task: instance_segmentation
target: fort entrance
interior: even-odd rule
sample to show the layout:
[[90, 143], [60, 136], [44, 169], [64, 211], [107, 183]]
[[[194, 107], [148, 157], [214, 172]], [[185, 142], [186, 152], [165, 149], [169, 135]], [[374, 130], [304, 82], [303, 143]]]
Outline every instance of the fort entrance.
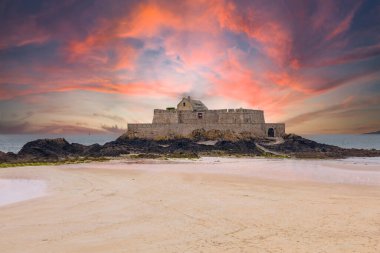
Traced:
[[269, 128], [268, 131], [268, 137], [274, 137], [274, 129], [273, 128]]

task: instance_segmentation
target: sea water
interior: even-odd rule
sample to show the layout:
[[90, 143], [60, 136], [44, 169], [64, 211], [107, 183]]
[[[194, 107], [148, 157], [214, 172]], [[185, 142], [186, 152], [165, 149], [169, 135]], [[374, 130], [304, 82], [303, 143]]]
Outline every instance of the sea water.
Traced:
[[321, 143], [338, 146], [343, 148], [347, 148], [370, 149], [380, 149], [380, 134], [356, 134], [358, 135], [350, 134], [339, 134], [335, 135], [308, 135], [302, 136], [315, 141]]

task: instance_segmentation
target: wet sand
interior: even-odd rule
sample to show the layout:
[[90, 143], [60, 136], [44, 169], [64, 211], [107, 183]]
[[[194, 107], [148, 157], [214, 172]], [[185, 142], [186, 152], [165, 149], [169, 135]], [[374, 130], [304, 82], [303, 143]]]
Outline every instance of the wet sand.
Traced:
[[46, 191], [46, 182], [42, 180], [17, 179], [16, 179], [0, 179], [0, 207], [6, 205], [44, 196], [47, 192]]
[[380, 168], [378, 160], [310, 161], [290, 160], [232, 159], [205, 158], [200, 161], [143, 161], [136, 163], [120, 161], [74, 165], [8, 168], [0, 170], [0, 179], [21, 179], [42, 180], [46, 182], [48, 195], [41, 197], [0, 207], [0, 252], [7, 252], [380, 252]]

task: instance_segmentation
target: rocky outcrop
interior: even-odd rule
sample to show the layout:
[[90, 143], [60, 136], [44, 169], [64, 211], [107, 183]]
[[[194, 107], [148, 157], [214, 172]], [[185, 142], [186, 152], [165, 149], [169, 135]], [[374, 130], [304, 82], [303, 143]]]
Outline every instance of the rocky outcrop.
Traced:
[[168, 154], [172, 154], [180, 152], [187, 152], [204, 153], [217, 151], [224, 152], [230, 154], [237, 154], [260, 155], [264, 152], [257, 148], [253, 139], [241, 140], [234, 141], [226, 140], [221, 140], [217, 141], [214, 145], [210, 145], [198, 143], [203, 138], [190, 139], [184, 138], [169, 140], [163, 140], [159, 141], [140, 139], [132, 139], [125, 137], [120, 137], [114, 142], [109, 143], [105, 145], [121, 146], [128, 147], [128, 150], [133, 153], [145, 153]]
[[[115, 140], [102, 145], [96, 144], [88, 146], [74, 143], [68, 143], [64, 138], [52, 139], [41, 139], [27, 143], [22, 148], [18, 154], [0, 152], [0, 163], [34, 162], [35, 161], [59, 161], [67, 159], [72, 159], [84, 157], [91, 157], [95, 158], [104, 157], [116, 157], [121, 155], [134, 153], [146, 155], [149, 157], [167, 156], [172, 157], [196, 157], [204, 155], [250, 155], [248, 156], [283, 155], [301, 158], [342, 158], [352, 156], [366, 157], [373, 156], [380, 156], [380, 150], [346, 149], [330, 145], [322, 144], [304, 138], [293, 134], [285, 135], [282, 141], [273, 141], [273, 139], [256, 139], [248, 137], [236, 136], [218, 132], [195, 132], [192, 140], [183, 138], [170, 140], [162, 140], [158, 141], [133, 138], [129, 138], [124, 135]], [[202, 142], [214, 139], [213, 145], [208, 145]]]
[[5, 153], [0, 151], [0, 163], [6, 163], [14, 161], [16, 158], [17, 160], [17, 155], [11, 152]]
[[284, 141], [281, 143], [274, 145], [271, 144], [270, 140], [264, 140], [266, 139], [259, 140], [259, 144], [270, 150], [279, 153], [281, 153], [299, 158], [335, 158], [358, 157], [363, 157], [380, 156], [380, 150], [353, 149], [347, 149], [331, 145], [323, 144], [310, 140], [294, 134], [288, 134], [283, 137]]
[[190, 134], [189, 139], [196, 141], [204, 141], [215, 140], [222, 141], [222, 140], [235, 142], [241, 140], [247, 140], [256, 139], [257, 137], [251, 132], [242, 132], [238, 133], [232, 130], [220, 130], [214, 129], [210, 130], [200, 129], [196, 129]]
[[377, 131], [365, 133], [363, 134], [371, 134], [380, 135], [380, 130], [378, 131]]
[[261, 155], [265, 152], [256, 147], [254, 140], [249, 140], [227, 141], [225, 140], [216, 142], [215, 145], [210, 145], [200, 144], [193, 140], [187, 139], [164, 140], [158, 141], [132, 138], [122, 136], [116, 140], [102, 145], [96, 144], [88, 146], [74, 143], [70, 145], [66, 140], [61, 138], [57, 139], [42, 139], [30, 142], [24, 145], [20, 152], [16, 155], [0, 153], [0, 162], [4, 163], [11, 162], [49, 161], [58, 161], [68, 159], [83, 157], [116, 157], [125, 154], [135, 153], [144, 154], [150, 154], [163, 155], [173, 157], [196, 157], [200, 154], [210, 154], [215, 153], [253, 155]]
[[48, 161], [54, 161], [60, 158], [82, 153], [85, 148], [85, 146], [78, 144], [69, 144], [66, 140], [62, 138], [56, 139], [41, 139], [29, 142], [22, 147], [17, 156], [26, 160], [38, 160], [42, 159]]

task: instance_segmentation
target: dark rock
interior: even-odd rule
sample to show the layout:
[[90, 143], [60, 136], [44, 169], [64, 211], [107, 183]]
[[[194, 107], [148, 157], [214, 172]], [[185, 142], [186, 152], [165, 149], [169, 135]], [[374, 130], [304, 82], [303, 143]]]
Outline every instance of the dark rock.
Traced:
[[256, 146], [256, 142], [271, 152], [301, 158], [342, 158], [352, 156], [364, 157], [369, 156], [380, 156], [380, 150], [346, 149], [335, 146], [318, 143], [293, 134], [284, 135], [284, 142], [275, 144], [272, 139], [260, 138], [255, 139], [250, 137], [233, 139], [235, 138], [218, 140], [214, 145], [206, 145], [197, 143], [198, 140], [214, 138], [220, 138], [219, 133], [198, 131], [194, 135], [195, 139], [181, 138], [169, 140], [150, 140], [133, 138], [129, 138], [125, 135], [103, 145], [95, 144], [87, 146], [75, 143], [71, 144], [62, 138], [54, 139], [41, 139], [26, 143], [18, 154], [0, 152], [0, 162], [4, 163], [11, 162], [54, 161], [64, 160], [69, 158], [84, 157], [116, 157], [125, 154], [129, 154], [133, 153], [151, 155], [155, 157], [167, 156], [172, 157], [181, 157], [194, 158], [204, 154], [210, 155], [215, 154], [246, 155], [255, 156], [266, 155], [266, 152]]
[[17, 155], [11, 152], [5, 153], [0, 151], [0, 163], [7, 163], [15, 161], [17, 159]]
[[275, 145], [268, 144], [267, 140], [261, 140], [259, 143], [268, 149], [273, 151], [290, 155], [300, 158], [335, 158], [358, 157], [363, 157], [380, 156], [380, 150], [349, 149], [347, 149], [331, 145], [324, 144], [318, 143], [314, 141], [306, 139], [300, 136], [293, 134], [289, 134], [284, 136], [284, 143], [279, 144]]
[[380, 135], [380, 130], [378, 131], [377, 131], [365, 133], [363, 134], [371, 134]]
[[0, 162], [6, 162], [7, 157], [6, 153], [5, 153], [1, 151], [0, 152]]
[[56, 161], [61, 158], [65, 158], [71, 156], [76, 156], [80, 155], [83, 151], [85, 146], [78, 144], [72, 144], [68, 143], [65, 139], [61, 138], [55, 139], [41, 139], [29, 142], [23, 146], [18, 154], [18, 158], [23, 160], [40, 161]]
[[95, 144], [85, 147], [82, 153], [82, 155], [87, 156], [89, 156], [98, 157], [100, 152], [102, 148], [102, 146], [98, 144]]

